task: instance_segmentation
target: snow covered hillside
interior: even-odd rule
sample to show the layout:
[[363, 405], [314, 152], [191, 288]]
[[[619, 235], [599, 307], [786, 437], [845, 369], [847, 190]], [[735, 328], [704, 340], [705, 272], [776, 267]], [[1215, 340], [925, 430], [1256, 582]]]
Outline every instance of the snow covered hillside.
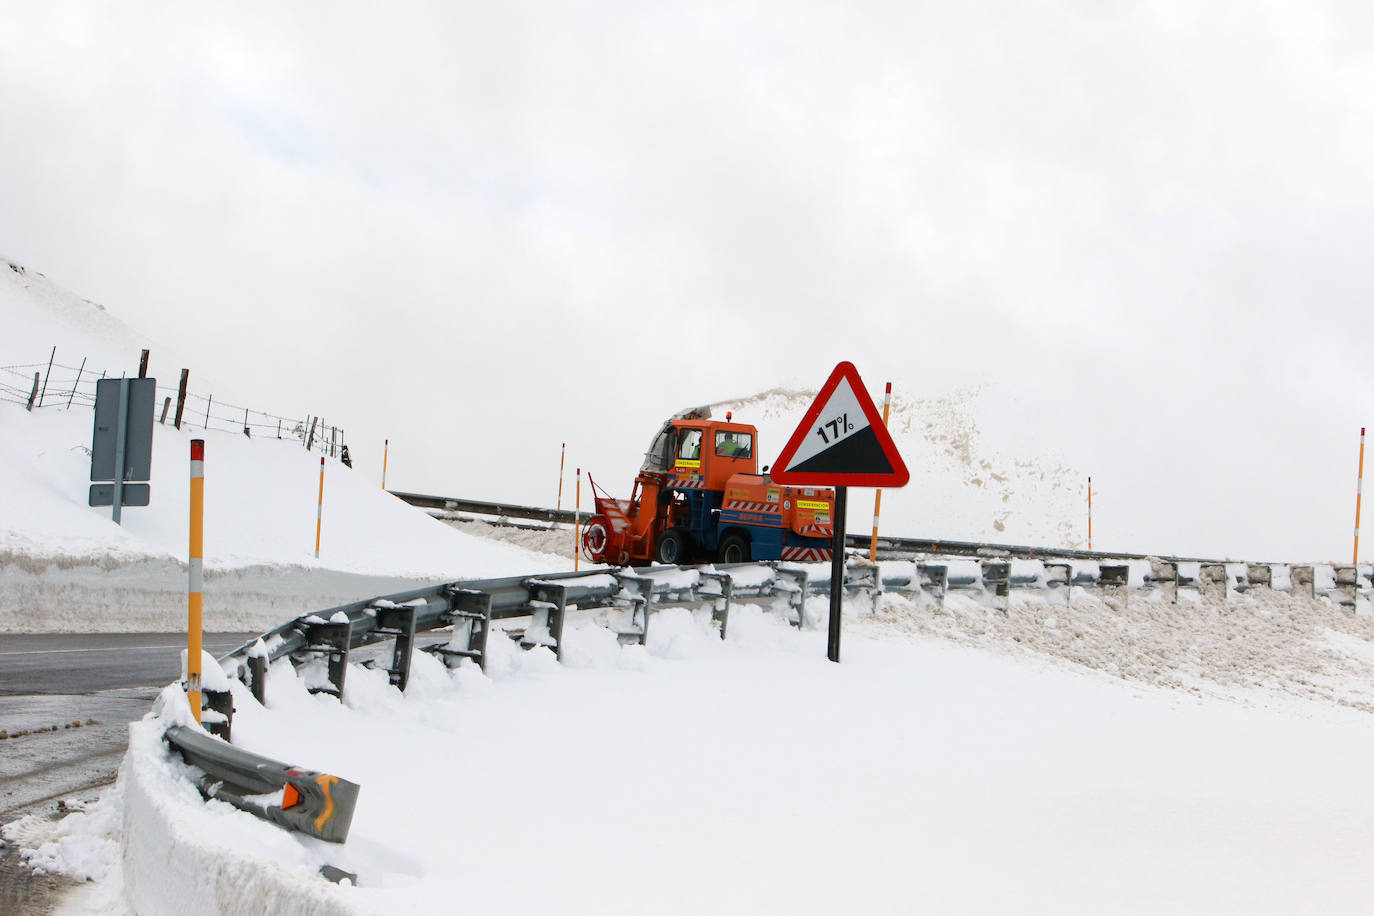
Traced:
[[[206, 625], [217, 630], [265, 629], [317, 608], [406, 587], [414, 581], [560, 570], [571, 566], [571, 556], [550, 556], [475, 538], [434, 520], [381, 491], [376, 482], [334, 460], [327, 461], [320, 557], [314, 556], [320, 458], [301, 449], [301, 442], [155, 424], [150, 507], [124, 509], [122, 526], [112, 523], [110, 510], [87, 507], [93, 413], [78, 400], [70, 409], [59, 400], [31, 413], [16, 403], [0, 402], [0, 591], [0, 632], [174, 630], [184, 627], [189, 513], [189, 440], [206, 439], [205, 533]], [[46, 354], [56, 344], [60, 358], [87, 357], [87, 373], [136, 374], [140, 349], [153, 347], [155, 365], [177, 365], [177, 358], [96, 305], [9, 260], [0, 257], [0, 314], [6, 316], [0, 366]]]
[[[327, 461], [320, 557], [314, 557], [320, 460], [294, 440], [250, 439], [231, 433], [195, 431], [206, 440], [204, 559], [206, 626], [218, 630], [265, 629], [310, 610], [407, 587], [405, 580], [436, 580], [560, 570], [571, 567], [571, 555], [552, 556], [476, 538], [430, 518], [379, 489], [377, 485], [336, 461]], [[124, 509], [122, 526], [112, 523], [110, 510], [87, 507], [92, 415], [89, 407], [28, 412], [14, 404], [0, 403], [0, 465], [7, 483], [0, 497], [0, 632], [175, 630], [184, 627], [189, 517], [189, 431], [155, 426], [150, 507]]]

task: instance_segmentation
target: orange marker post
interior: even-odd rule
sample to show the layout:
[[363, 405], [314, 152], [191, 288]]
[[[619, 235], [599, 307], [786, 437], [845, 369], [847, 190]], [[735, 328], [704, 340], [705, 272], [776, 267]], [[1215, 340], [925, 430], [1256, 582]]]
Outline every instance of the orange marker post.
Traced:
[[1365, 428], [1361, 427], [1359, 461], [1357, 475], [1357, 497], [1355, 517], [1354, 542], [1354, 553], [1353, 564], [1358, 565], [1358, 553], [1362, 488], [1362, 472], [1365, 447]]
[[574, 559], [574, 571], [579, 571], [580, 537], [580, 467], [576, 472], [576, 497], [575, 520]]
[[558, 486], [558, 491], [556, 509], [561, 511], [561, 496], [563, 487], [563, 483], [565, 464], [565, 459], [566, 443], [562, 443], [560, 455], [560, 468]]
[[1088, 550], [1092, 551], [1093, 547], [1092, 520], [1092, 493], [1091, 478], [1089, 475], [1088, 480]]
[[384, 457], [382, 473], [382, 489], [386, 490], [386, 483], [387, 463], [389, 451], [389, 438], [384, 441]]
[[[876, 562], [876, 550], [879, 527], [879, 520], [882, 489], [878, 487], [875, 491], [875, 501], [872, 534], [870, 549], [870, 562]], [[889, 381], [886, 386], [883, 410], [883, 421], [885, 429], [888, 424], [892, 385]]]
[[204, 484], [204, 440], [196, 439], [190, 443], [190, 501], [188, 597], [187, 688], [189, 705], [197, 722], [201, 721], [202, 694], [201, 689], [202, 620], [203, 602], [203, 510]]
[[322, 503], [324, 483], [325, 459], [322, 455], [320, 460], [319, 491], [317, 506], [317, 525], [315, 547], [315, 557], [318, 558], [320, 553], [320, 546], [322, 519]]

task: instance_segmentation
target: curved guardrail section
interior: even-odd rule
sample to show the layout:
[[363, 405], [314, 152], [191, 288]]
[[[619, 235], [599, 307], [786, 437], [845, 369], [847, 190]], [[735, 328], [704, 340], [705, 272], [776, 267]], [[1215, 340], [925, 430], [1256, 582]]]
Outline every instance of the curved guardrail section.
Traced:
[[[748, 597], [785, 598], [795, 626], [804, 624], [803, 603], [808, 594], [829, 593], [830, 565], [762, 561], [757, 563], [693, 567], [656, 566], [450, 582], [330, 608], [283, 624], [219, 659], [225, 673], [246, 682], [260, 703], [264, 700], [268, 664], [283, 657], [300, 666], [312, 660], [323, 661], [326, 675], [310, 688], [342, 698], [351, 651], [390, 639], [394, 647], [385, 668], [393, 685], [405, 690], [418, 634], [448, 628], [449, 638], [422, 647], [454, 668], [466, 658], [485, 668], [487, 645], [494, 621], [524, 619], [525, 624], [506, 633], [523, 647], [548, 646], [560, 659], [566, 613], [579, 608], [620, 607], [618, 639], [644, 644], [655, 607], [708, 602], [724, 637], [732, 599]], [[1108, 563], [1085, 559], [1048, 560], [936, 558], [878, 564], [851, 557], [841, 587], [875, 597], [885, 591], [922, 591], [938, 599], [953, 590], [981, 590], [992, 594], [1006, 611], [1012, 588], [1042, 588], [1069, 596], [1073, 587], [1114, 588], [1126, 596], [1132, 588], [1158, 588], [1172, 602], [1182, 590], [1237, 592], [1258, 586], [1332, 595], [1337, 602], [1353, 609], [1358, 595], [1372, 587], [1367, 568], [1179, 561], [1156, 558], [1113, 557]], [[220, 732], [227, 739], [233, 709], [218, 709], [228, 720]]]
[[202, 795], [219, 799], [281, 826], [335, 843], [345, 843], [351, 823], [359, 790], [359, 785], [339, 777], [280, 763], [238, 748], [201, 730], [183, 725], [173, 725], [164, 734], [164, 740], [177, 750], [188, 763], [206, 772], [199, 785]]
[[[707, 603], [724, 639], [732, 600], [742, 598], [778, 599], [799, 628], [805, 624], [804, 601], [810, 595], [830, 592], [830, 564], [804, 565], [765, 560], [757, 563], [693, 567], [657, 566], [448, 582], [331, 608], [287, 622], [220, 658], [225, 674], [246, 682], [259, 703], [265, 700], [268, 664], [285, 657], [297, 665], [323, 660], [328, 677], [309, 689], [343, 698], [351, 651], [390, 639], [394, 643], [387, 670], [392, 684], [405, 690], [418, 634], [447, 628], [450, 636], [422, 647], [453, 668], [467, 660], [484, 667], [493, 621], [522, 619], [526, 622], [503, 633], [526, 647], [547, 646], [561, 659], [565, 615], [579, 609], [619, 607], [617, 638], [644, 644], [655, 608]], [[1185, 590], [1222, 596], [1258, 587], [1328, 597], [1353, 610], [1358, 598], [1374, 593], [1370, 567], [1199, 562], [1113, 556], [1107, 563], [1091, 559], [1025, 559], [942, 557], [878, 564], [852, 557], [846, 566], [842, 589], [876, 599], [884, 592], [922, 592], [942, 602], [946, 594], [962, 590], [992, 595], [994, 610], [1009, 611], [1011, 590], [1030, 587], [1061, 595], [1067, 605], [1075, 587], [1094, 588], [1128, 601], [1132, 591], [1148, 589], [1172, 602]], [[244, 752], [229, 744], [233, 710], [228, 692], [206, 691], [206, 701], [218, 714], [215, 729], [224, 742], [183, 725], [169, 729], [165, 739], [207, 774], [200, 790], [281, 825], [335, 842], [345, 840], [359, 786], [333, 776], [304, 770]]]

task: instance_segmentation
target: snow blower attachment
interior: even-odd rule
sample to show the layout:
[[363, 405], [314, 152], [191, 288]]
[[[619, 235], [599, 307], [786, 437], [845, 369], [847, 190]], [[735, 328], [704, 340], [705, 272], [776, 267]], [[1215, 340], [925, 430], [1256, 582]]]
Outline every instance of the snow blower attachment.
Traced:
[[754, 425], [711, 420], [708, 407], [684, 411], [667, 421], [652, 440], [628, 500], [613, 499], [590, 478], [597, 513], [587, 522], [581, 545], [585, 556], [596, 563], [643, 566], [655, 561], [677, 565], [708, 562], [741, 563], [754, 560], [829, 561], [833, 534], [834, 490], [826, 488], [785, 487], [757, 471], [758, 436]]

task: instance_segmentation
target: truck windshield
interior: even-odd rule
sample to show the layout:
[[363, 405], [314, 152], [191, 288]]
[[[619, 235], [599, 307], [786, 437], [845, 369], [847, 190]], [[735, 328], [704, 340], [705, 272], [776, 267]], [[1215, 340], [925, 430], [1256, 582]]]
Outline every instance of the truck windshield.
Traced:
[[675, 442], [674, 432], [670, 424], [665, 424], [655, 436], [645, 456], [641, 471], [666, 472], [673, 466], [673, 453]]

